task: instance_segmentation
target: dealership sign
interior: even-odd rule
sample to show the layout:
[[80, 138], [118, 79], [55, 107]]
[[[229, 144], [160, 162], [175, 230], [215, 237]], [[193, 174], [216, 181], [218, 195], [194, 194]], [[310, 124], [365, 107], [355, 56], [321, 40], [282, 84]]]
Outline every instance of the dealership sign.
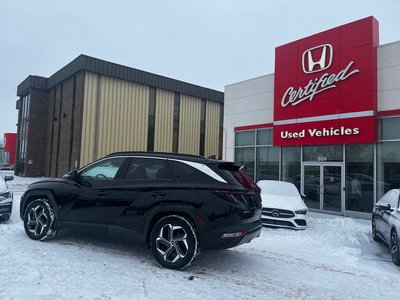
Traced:
[[353, 143], [371, 143], [376, 141], [376, 108], [377, 90], [376, 81], [378, 34], [378, 22], [372, 17], [364, 19], [317, 34], [280, 47], [276, 48], [274, 109], [274, 145], [332, 144]]

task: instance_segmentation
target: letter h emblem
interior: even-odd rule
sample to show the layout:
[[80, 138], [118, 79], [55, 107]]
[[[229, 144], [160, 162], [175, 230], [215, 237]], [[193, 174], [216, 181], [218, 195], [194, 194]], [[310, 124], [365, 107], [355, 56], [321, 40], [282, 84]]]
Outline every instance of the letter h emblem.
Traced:
[[[302, 58], [302, 62], [303, 72], [307, 74], [312, 73], [319, 72], [329, 68], [331, 66], [333, 55], [333, 49], [332, 45], [328, 44], [318, 46], [309, 49], [304, 52]], [[319, 53], [319, 60], [317, 56]]]

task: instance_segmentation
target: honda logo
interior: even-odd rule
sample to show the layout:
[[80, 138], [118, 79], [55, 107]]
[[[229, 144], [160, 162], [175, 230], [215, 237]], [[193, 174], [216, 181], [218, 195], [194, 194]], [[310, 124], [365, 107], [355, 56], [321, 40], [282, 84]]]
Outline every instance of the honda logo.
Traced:
[[331, 66], [333, 55], [333, 49], [332, 45], [328, 44], [324, 44], [307, 50], [303, 53], [302, 62], [303, 72], [307, 74], [312, 73], [319, 72], [327, 69]]

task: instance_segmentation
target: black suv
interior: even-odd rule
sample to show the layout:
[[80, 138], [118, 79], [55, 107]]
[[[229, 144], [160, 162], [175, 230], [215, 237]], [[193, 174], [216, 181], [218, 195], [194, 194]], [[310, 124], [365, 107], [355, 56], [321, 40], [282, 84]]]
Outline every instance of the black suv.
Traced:
[[120, 152], [111, 154], [88, 165], [77, 171], [73, 171], [61, 178], [41, 181], [31, 184], [21, 198], [20, 216], [24, 223], [25, 232], [31, 239], [43, 241], [54, 238], [58, 230], [63, 228], [106, 233], [125, 237], [130, 240], [149, 244], [155, 258], [162, 266], [173, 269], [181, 269], [189, 265], [196, 257], [200, 250], [233, 247], [250, 241], [260, 235], [262, 226], [261, 219], [261, 201], [259, 189], [245, 173], [241, 171], [239, 166], [233, 163], [197, 156], [166, 153], [136, 152]]

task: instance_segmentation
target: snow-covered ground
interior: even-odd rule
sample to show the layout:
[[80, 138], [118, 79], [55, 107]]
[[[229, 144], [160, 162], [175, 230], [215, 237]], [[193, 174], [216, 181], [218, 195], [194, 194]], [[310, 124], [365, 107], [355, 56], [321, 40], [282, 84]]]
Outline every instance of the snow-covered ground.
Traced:
[[39, 178], [16, 178], [9, 185], [14, 192], [14, 210], [10, 221], [0, 224], [0, 299], [188, 299], [400, 299], [400, 268], [392, 264], [388, 248], [370, 240], [370, 221], [313, 213], [309, 214], [309, 227], [303, 231], [264, 228], [261, 237], [248, 244], [227, 250], [203, 252], [192, 265], [183, 271], [173, 271], [159, 267], [147, 247], [140, 245], [121, 245], [109, 239], [63, 231], [53, 241], [39, 242], [28, 239], [24, 232], [22, 222], [18, 216], [20, 197], [29, 183]]

